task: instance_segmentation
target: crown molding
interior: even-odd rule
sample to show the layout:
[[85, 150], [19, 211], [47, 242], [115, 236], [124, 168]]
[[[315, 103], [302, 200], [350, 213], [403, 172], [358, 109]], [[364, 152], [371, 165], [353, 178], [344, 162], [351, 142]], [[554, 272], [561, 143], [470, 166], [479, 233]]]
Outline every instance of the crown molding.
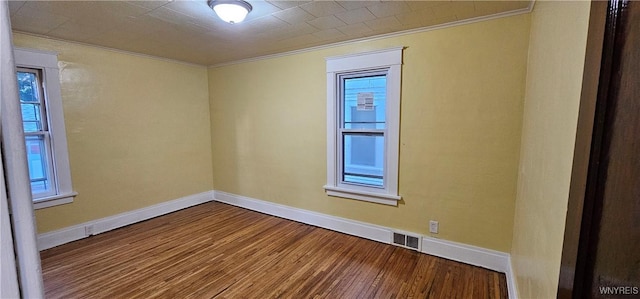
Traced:
[[238, 60], [210, 65], [209, 68], [215, 68], [264, 60], [294, 55], [321, 50], [326, 49], [349, 45], [374, 41], [389, 38], [425, 32], [470, 24], [519, 15], [530, 13], [533, 9], [535, 0], [532, 0], [528, 6], [528, 7], [516, 10], [504, 12], [468, 19], [446, 23], [395, 32], [368, 37], [350, 40], [324, 45], [317, 46], [301, 49], [279, 53]]

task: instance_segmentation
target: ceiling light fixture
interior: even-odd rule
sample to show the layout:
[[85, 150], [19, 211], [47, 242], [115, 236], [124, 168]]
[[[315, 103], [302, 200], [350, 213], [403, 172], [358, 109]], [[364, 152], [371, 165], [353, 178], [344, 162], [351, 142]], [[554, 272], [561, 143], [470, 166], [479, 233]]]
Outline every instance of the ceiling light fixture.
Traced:
[[242, 22], [246, 17], [248, 13], [252, 10], [252, 6], [248, 2], [241, 0], [209, 0], [208, 4], [216, 13], [218, 17], [224, 21], [232, 24]]

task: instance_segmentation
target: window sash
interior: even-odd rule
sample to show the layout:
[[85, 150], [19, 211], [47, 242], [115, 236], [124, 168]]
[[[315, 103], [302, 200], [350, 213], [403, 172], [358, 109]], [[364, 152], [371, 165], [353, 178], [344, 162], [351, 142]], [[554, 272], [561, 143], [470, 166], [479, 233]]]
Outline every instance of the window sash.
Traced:
[[[386, 169], [386, 151], [384, 143], [381, 147], [376, 144], [377, 140], [373, 138], [373, 152], [372, 156], [374, 165], [364, 165], [353, 161], [354, 157], [348, 156], [352, 159], [351, 163], [347, 163], [348, 158], [346, 140], [347, 136], [354, 137], [375, 137], [382, 138], [383, 144], [385, 141], [385, 136], [383, 131], [379, 130], [373, 131], [350, 130], [340, 132], [341, 139], [339, 144], [341, 152], [340, 161], [340, 174], [341, 184], [360, 186], [367, 188], [375, 188], [384, 189], [386, 182], [384, 174]], [[352, 138], [350, 150], [354, 150], [354, 141]], [[377, 157], [377, 151], [382, 151], [382, 157]], [[382, 164], [377, 166], [378, 158]], [[360, 169], [359, 173], [356, 169]], [[351, 177], [350, 181], [347, 177]]]
[[[41, 150], [45, 151], [39, 153], [45, 160], [40, 162], [43, 169], [42, 177], [35, 178], [31, 175], [36, 171], [30, 168], [29, 172], [32, 194], [35, 199], [45, 197], [56, 195], [58, 194], [55, 167], [53, 156], [53, 149], [51, 139], [51, 134], [49, 131], [48, 118], [46, 106], [46, 100], [43, 86], [44, 82], [42, 78], [42, 71], [37, 69], [18, 67], [16, 73], [26, 73], [33, 74], [36, 81], [34, 85], [36, 97], [37, 101], [24, 101], [20, 98], [20, 104], [28, 104], [37, 105], [39, 116], [39, 123], [37, 131], [24, 131], [25, 138], [25, 142], [34, 141], [30, 137], [34, 136], [41, 137], [37, 139], [42, 140], [43, 146]], [[39, 181], [46, 181], [46, 187], [42, 190], [36, 189], [33, 184]], [[30, 152], [30, 147], [26, 143], [27, 148], [27, 157], [29, 160]], [[27, 164], [31, 167], [31, 161]], [[23, 121], [23, 131], [24, 129], [24, 119]]]
[[45, 97], [43, 88], [44, 84], [42, 78], [42, 74], [41, 70], [37, 69], [18, 67], [17, 72], [34, 74], [36, 82], [35, 86], [36, 90], [35, 93], [37, 96], [37, 101], [24, 101], [20, 99], [20, 104], [28, 104], [37, 105], [39, 108], [39, 118], [40, 126], [39, 124], [40, 131], [48, 131], [48, 118], [47, 111], [45, 103]]
[[[352, 188], [358, 188], [367, 191], [379, 192], [378, 190], [382, 190], [386, 189], [387, 180], [385, 175], [387, 168], [386, 162], [387, 158], [386, 145], [386, 124], [385, 129], [369, 128], [359, 128], [355, 129], [349, 128], [345, 128], [348, 124], [352, 124], [355, 122], [346, 122], [345, 118], [346, 100], [346, 95], [345, 82], [349, 79], [355, 79], [384, 76], [386, 79], [388, 72], [387, 68], [380, 69], [342, 73], [338, 74], [336, 78], [338, 87], [338, 92], [337, 103], [338, 107], [337, 128], [337, 141], [336, 148], [338, 167], [338, 186], [348, 185]], [[382, 175], [373, 177], [371, 183], [365, 183], [365, 178], [360, 182], [348, 181], [346, 177], [351, 174], [347, 171], [345, 152], [345, 138], [347, 135], [360, 136], [378, 136], [382, 137], [385, 143], [382, 149]], [[373, 121], [375, 122], [365, 122], [368, 124], [376, 124], [381, 122]], [[382, 179], [379, 185], [374, 179]], [[361, 173], [356, 176], [365, 177]], [[387, 87], [385, 84], [385, 95], [387, 91]], [[387, 117], [385, 115], [385, 123]]]
[[[33, 141], [28, 137], [40, 137], [43, 145], [39, 150], [44, 151], [44, 153], [40, 155], [44, 157], [44, 161], [40, 161], [41, 165], [44, 169], [44, 170], [40, 177], [34, 177], [32, 170], [35, 166], [31, 164], [33, 160], [31, 158], [31, 148], [27, 145], [27, 161], [29, 165], [29, 177], [31, 184], [31, 192], [34, 198], [50, 196], [57, 194], [56, 179], [54, 170], [53, 157], [51, 150], [51, 138], [48, 132], [34, 133], [25, 134], [26, 142]], [[43, 189], [35, 187], [33, 183], [45, 181], [45, 186]]]
[[[338, 128], [345, 129], [347, 124], [365, 123], [368, 124], [377, 124], [381, 123], [386, 125], [386, 115], [384, 121], [366, 122], [356, 122], [352, 121], [348, 122], [345, 119], [346, 112], [345, 109], [345, 100], [346, 96], [345, 81], [351, 79], [356, 79], [374, 77], [384, 76], [386, 78], [388, 74], [388, 69], [384, 68], [380, 69], [353, 72], [341, 73], [337, 75], [338, 87], [338, 108], [339, 106]], [[385, 94], [386, 92], [386, 85], [385, 87]]]

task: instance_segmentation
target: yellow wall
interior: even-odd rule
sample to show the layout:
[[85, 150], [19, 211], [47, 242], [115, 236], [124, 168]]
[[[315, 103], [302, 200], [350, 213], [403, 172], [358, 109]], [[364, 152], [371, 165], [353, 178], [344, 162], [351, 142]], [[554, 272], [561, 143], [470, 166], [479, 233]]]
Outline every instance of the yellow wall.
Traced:
[[[529, 32], [529, 15], [521, 15], [483, 22], [325, 49], [288, 56], [209, 69], [209, 93], [210, 99], [214, 189], [323, 213], [428, 235], [428, 220], [433, 219], [440, 221], [440, 233], [436, 237], [507, 252], [511, 249], [512, 227], [518, 163]], [[402, 85], [399, 188], [404, 200], [396, 207], [326, 196], [322, 187], [326, 182], [326, 90], [325, 57], [390, 47], [405, 45]]]
[[38, 231], [42, 233], [202, 192], [212, 190], [210, 124], [206, 68], [106, 50], [100, 48], [40, 38], [21, 34], [14, 34], [14, 43], [16, 47], [33, 48], [58, 52], [61, 80], [62, 96], [73, 186], [79, 194], [71, 204], [36, 210]]
[[590, 2], [549, 2], [537, 1], [531, 19], [530, 43], [525, 100], [518, 186], [514, 224], [512, 258], [520, 298], [556, 298], [573, 155], [584, 62]]

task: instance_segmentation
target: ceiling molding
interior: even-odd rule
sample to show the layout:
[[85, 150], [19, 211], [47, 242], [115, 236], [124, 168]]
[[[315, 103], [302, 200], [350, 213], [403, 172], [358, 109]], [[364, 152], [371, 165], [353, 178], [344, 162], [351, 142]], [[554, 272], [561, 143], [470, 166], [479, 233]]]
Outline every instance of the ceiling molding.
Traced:
[[274, 54], [267, 55], [227, 62], [218, 64], [210, 65], [209, 68], [215, 68], [264, 60], [294, 55], [321, 50], [326, 49], [354, 44], [374, 41], [389, 38], [406, 35], [442, 29], [470, 24], [519, 15], [530, 13], [532, 12], [535, 0], [530, 2], [530, 5], [526, 8], [479, 17], [430, 26], [389, 33], [363, 38], [345, 41], [324, 45]]

